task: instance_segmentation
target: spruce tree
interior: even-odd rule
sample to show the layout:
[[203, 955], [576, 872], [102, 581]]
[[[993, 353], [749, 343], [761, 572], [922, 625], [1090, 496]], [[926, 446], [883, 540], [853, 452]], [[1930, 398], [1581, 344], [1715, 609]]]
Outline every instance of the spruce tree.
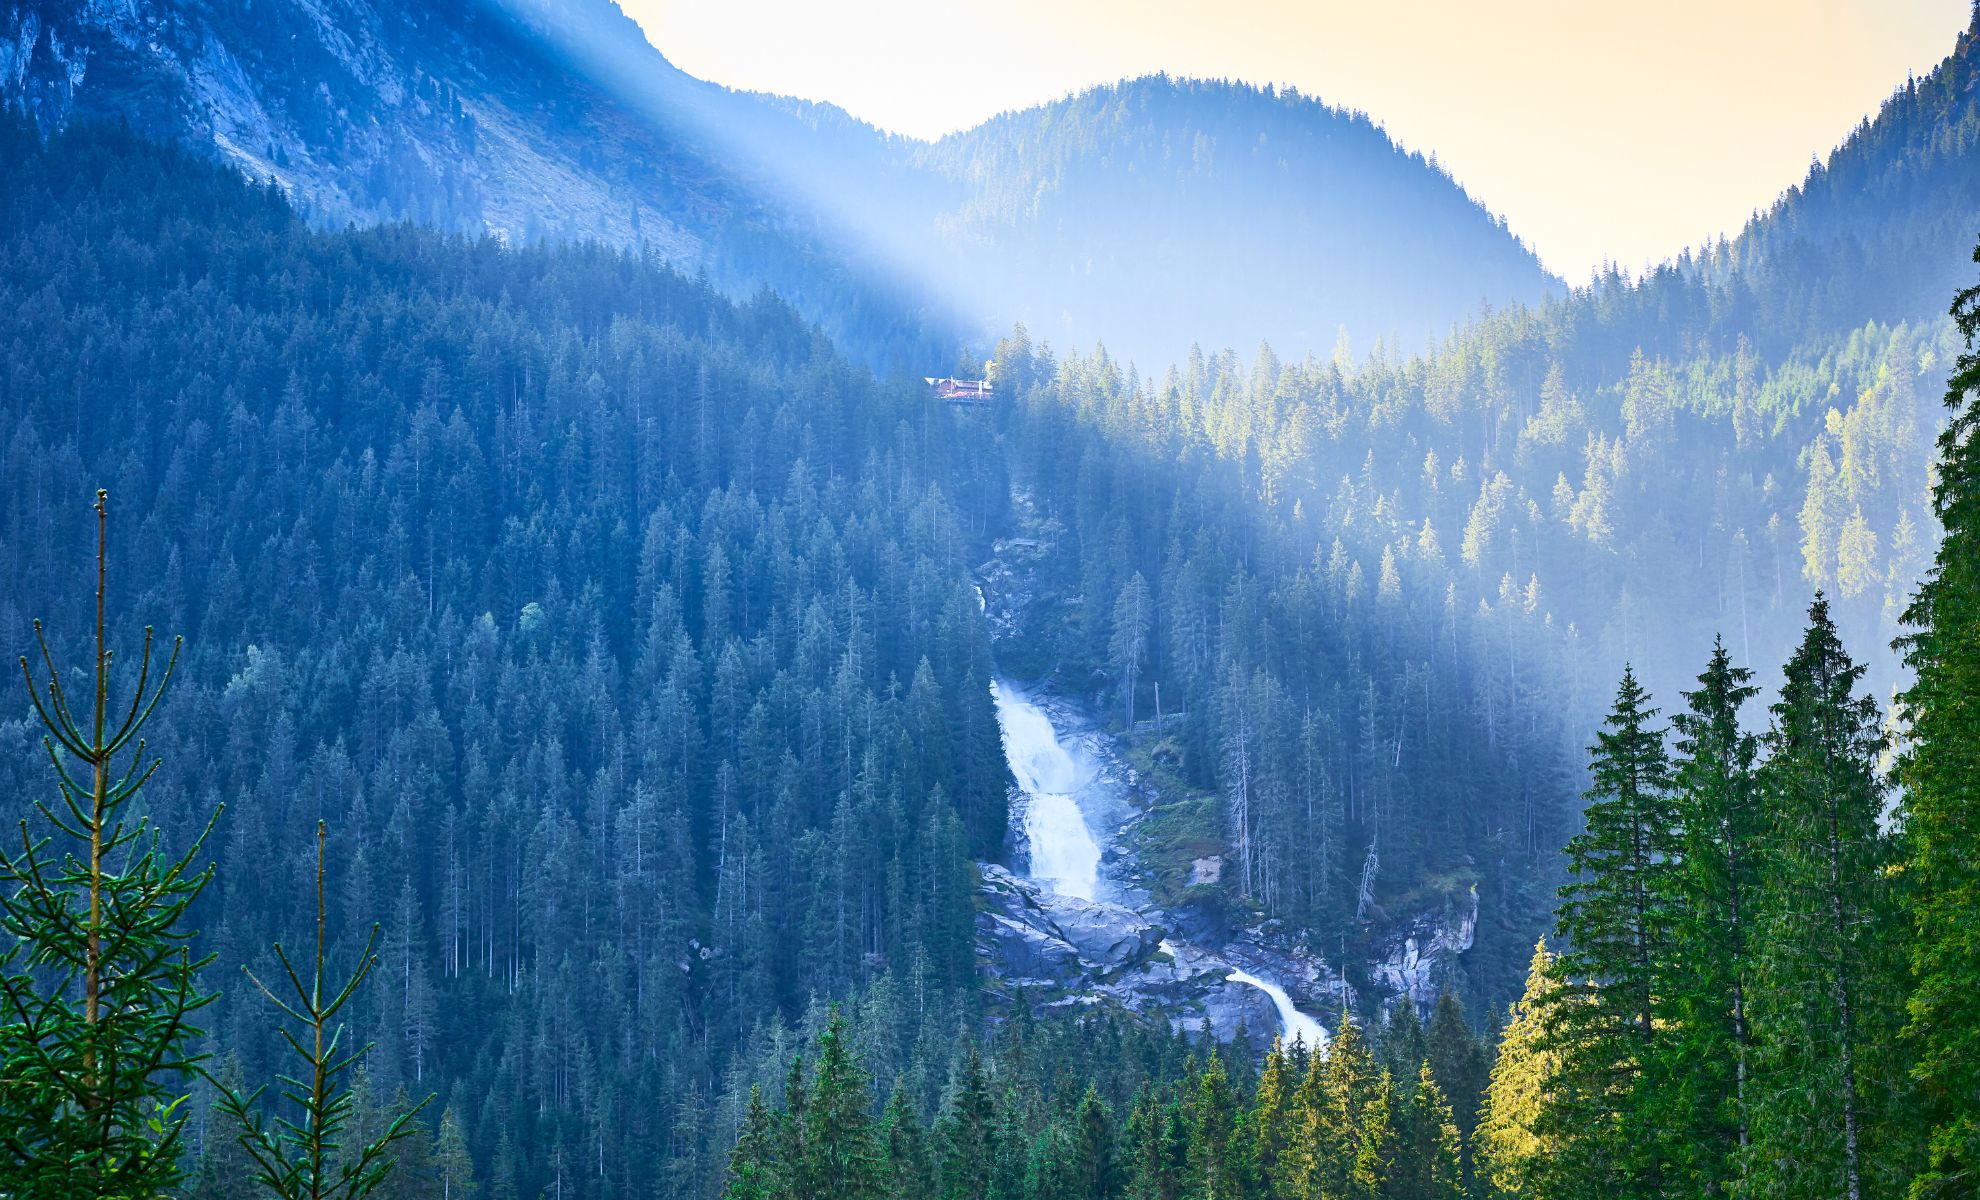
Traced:
[[1554, 1007], [1551, 1032], [1562, 1055], [1562, 1103], [1553, 1114], [1579, 1131], [1575, 1145], [1584, 1157], [1576, 1172], [1609, 1195], [1661, 1197], [1668, 1148], [1655, 1106], [1660, 1102], [1654, 1069], [1660, 1055], [1666, 997], [1659, 994], [1660, 972], [1670, 951], [1676, 914], [1676, 867], [1681, 845], [1663, 733], [1653, 725], [1657, 714], [1630, 669], [1625, 669], [1611, 712], [1592, 749], [1584, 831], [1566, 847], [1571, 880], [1561, 888], [1556, 929], [1566, 945], [1559, 962], [1565, 996]]
[[1547, 1200], [1559, 1194], [1549, 1187], [1552, 1166], [1565, 1156], [1572, 1130], [1550, 1116], [1561, 1061], [1549, 1029], [1553, 1006], [1563, 1001], [1558, 964], [1543, 938], [1535, 947], [1522, 996], [1510, 1007], [1480, 1112], [1474, 1142], [1477, 1177], [1492, 1196]]
[[1286, 1147], [1297, 1079], [1287, 1059], [1281, 1040], [1275, 1037], [1270, 1045], [1261, 1070], [1252, 1105], [1247, 1114], [1246, 1129], [1254, 1177], [1263, 1195], [1274, 1195], [1282, 1172], [1281, 1159]]
[[184, 915], [212, 878], [212, 868], [196, 868], [205, 832], [176, 857], [165, 850], [159, 831], [132, 805], [159, 763], [148, 759], [142, 732], [169, 684], [180, 651], [177, 640], [153, 687], [153, 635], [147, 627], [134, 679], [117, 675], [107, 630], [107, 491], [96, 496], [97, 539], [92, 690], [80, 707], [73, 702], [38, 622], [34, 624], [45, 678], [38, 684], [25, 656], [19, 661], [56, 780], [57, 802], [32, 802], [53, 835], [19, 821], [17, 849], [0, 855], [0, 1111], [0, 1195], [27, 1197], [153, 1196], [174, 1189], [186, 1174], [179, 1142], [188, 1116], [181, 1100], [198, 1063], [193, 1014], [215, 998], [198, 988], [197, 973], [212, 957], [193, 958]]
[[1881, 827], [1885, 792], [1877, 761], [1886, 748], [1874, 699], [1856, 692], [1865, 669], [1847, 656], [1820, 596], [1810, 608], [1808, 631], [1789, 663], [1765, 743], [1768, 757], [1759, 774], [1760, 791], [1771, 817], [1771, 839], [1762, 888], [1763, 929], [1754, 957], [1752, 1005], [1756, 1065], [1750, 1099], [1752, 1141], [1745, 1168], [1752, 1194], [1763, 1197], [1836, 1196], [1851, 1200], [1891, 1195], [1900, 1190], [1910, 1134], [1893, 1104], [1902, 1069], [1893, 1061], [1893, 1045], [1902, 1021], [1903, 979], [1890, 868], [1893, 846]]
[[1071, 1179], [1071, 1195], [1078, 1200], [1109, 1200], [1116, 1195], [1120, 1184], [1112, 1116], [1095, 1088], [1090, 1083], [1073, 1115], [1073, 1145]]
[[1900, 702], [1906, 745], [1900, 764], [1913, 919], [1908, 1037], [1918, 1056], [1916, 1071], [1931, 1119], [1930, 1161], [1911, 1186], [1915, 1199], [1971, 1195], [1980, 1190], [1980, 855], [1980, 605], [1980, 402], [1980, 285], [1960, 290], [1950, 311], [1966, 343], [1945, 392], [1951, 420], [1939, 437], [1934, 509], [1945, 534], [1933, 566], [1903, 618], [1912, 631], [1901, 644], [1915, 680]]
[[1755, 786], [1756, 738], [1741, 728], [1740, 710], [1757, 692], [1748, 669], [1733, 666], [1723, 643], [1717, 642], [1696, 690], [1686, 692], [1687, 710], [1672, 719], [1676, 732], [1676, 798], [1685, 839], [1678, 874], [1681, 900], [1673, 953], [1663, 974], [1674, 1020], [1663, 1073], [1687, 1190], [1702, 1196], [1728, 1195], [1750, 1138], [1745, 1095], [1751, 1070], [1751, 1020], [1748, 1008], [1761, 855], [1766, 836], [1766, 819]]
[[942, 1200], [990, 1200], [991, 1181], [997, 1159], [996, 1114], [979, 1054], [973, 1047], [966, 1059], [952, 1104], [940, 1127], [941, 1152], [938, 1174]]
[[444, 1111], [436, 1140], [434, 1156], [441, 1185], [439, 1200], [472, 1200], [478, 1188], [474, 1175], [473, 1161], [457, 1111], [451, 1106]]
[[869, 1081], [846, 1043], [848, 1027], [842, 1014], [835, 1006], [818, 1040], [818, 1057], [805, 1119], [807, 1127], [804, 1181], [792, 1194], [830, 1200], [871, 1200], [880, 1194], [882, 1171], [881, 1156], [872, 1115]]
[[1433, 1074], [1452, 1107], [1455, 1120], [1462, 1135], [1469, 1139], [1476, 1125], [1478, 1105], [1488, 1079], [1490, 1065], [1486, 1050], [1466, 1019], [1463, 1007], [1455, 994], [1447, 989], [1440, 993], [1427, 1031], [1427, 1054]]
[[901, 1081], [897, 1081], [881, 1118], [881, 1139], [888, 1194], [895, 1197], [932, 1195], [934, 1187], [934, 1173], [925, 1132]]
[[1190, 1102], [1189, 1125], [1189, 1167], [1190, 1195], [1201, 1200], [1241, 1200], [1245, 1185], [1245, 1161], [1237, 1134], [1238, 1100], [1221, 1057], [1213, 1046], [1209, 1061], [1200, 1074]]
[[722, 1200], [776, 1200], [779, 1194], [775, 1161], [776, 1146], [772, 1120], [758, 1087], [752, 1086], [737, 1140], [730, 1152]]
[[[251, 1093], [224, 1089], [218, 1106], [238, 1124], [240, 1143], [254, 1163], [257, 1182], [280, 1200], [364, 1200], [383, 1184], [394, 1167], [396, 1144], [420, 1131], [414, 1122], [433, 1097], [406, 1105], [373, 1136], [359, 1106], [371, 1103], [371, 1092], [358, 1065], [372, 1046], [350, 1046], [344, 1041], [347, 1028], [338, 1018], [378, 964], [373, 952], [379, 929], [374, 925], [351, 972], [340, 985], [326, 977], [325, 825], [317, 824], [315, 953], [307, 983], [278, 941], [273, 948], [290, 988], [282, 997], [244, 967], [248, 979], [276, 1008], [302, 1028], [281, 1030], [284, 1040], [303, 1063], [304, 1071], [279, 1077], [280, 1099], [287, 1107], [271, 1119], [260, 1103], [265, 1086]], [[348, 1085], [343, 1081], [348, 1072], [356, 1076]]]
[[1451, 1106], [1426, 1060], [1420, 1066], [1413, 1090], [1405, 1102], [1399, 1137], [1398, 1168], [1389, 1192], [1390, 1200], [1461, 1200], [1465, 1196], [1461, 1138]]

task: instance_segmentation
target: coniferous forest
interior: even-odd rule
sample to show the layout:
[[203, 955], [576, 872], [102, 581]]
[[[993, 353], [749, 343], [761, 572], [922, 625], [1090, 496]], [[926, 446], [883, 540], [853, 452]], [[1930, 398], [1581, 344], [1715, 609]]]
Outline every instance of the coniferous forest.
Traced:
[[[120, 16], [38, 24], [0, 101], [0, 636], [19, 667], [0, 725], [0, 1197], [237, 1200], [1549, 1200], [1684, 1197], [1948, 1200], [1980, 1190], [1980, 88], [1980, 25], [1741, 232], [1649, 271], [1556, 288], [1495, 217], [1360, 115], [1242, 85], [1141, 80], [1013, 114], [934, 145], [886, 141], [843, 114], [711, 89], [692, 104], [812, 163], [864, 164], [821, 189], [839, 206], [890, 180], [897, 215], [997, 171], [944, 236], [1037, 273], [1040, 291], [977, 321], [850, 269], [865, 247], [837, 216], [793, 217], [793, 194], [724, 210], [765, 178], [760, 161], [717, 180], [718, 150], [668, 128], [672, 182], [607, 163], [597, 79], [536, 105], [621, 220], [546, 211], [529, 231], [476, 227], [461, 183], [497, 161], [409, 140], [388, 153], [286, 90], [315, 158], [304, 172], [272, 131], [260, 174], [143, 105]], [[1173, 231], [1276, 181], [1367, 169], [1426, 232], [1410, 253], [1487, 265], [1520, 287], [1422, 346], [1168, 346], [1170, 323], [1077, 350], [1009, 317], [1032, 306], [1077, 329], [1134, 311], [1102, 273], [1050, 282], [1070, 240], [1164, 274]], [[1059, 787], [1019, 752], [1003, 705], [1014, 690], [1049, 699], [1062, 758], [1119, 803], [1089, 810], [1098, 891], [1040, 885], [1034, 808]], [[1313, 208], [1275, 194], [1250, 236], [1359, 246], [1352, 188]], [[462, 147], [525, 144], [517, 125], [475, 125], [463, 65], [408, 92]], [[122, 74], [57, 120], [50, 62], [96, 38]], [[444, 5], [417, 22], [430, 72], [482, 27]], [[392, 213], [328, 206], [338, 146]], [[1311, 158], [1232, 165], [1254, 118]], [[926, 376], [988, 381], [984, 403], [948, 403]], [[1432, 272], [1384, 282], [1382, 311], [1412, 305]], [[501, 26], [509, 54], [563, 4]], [[1190, 962], [1221, 953], [1208, 1008]], [[1220, 320], [1273, 311], [1268, 283]]]

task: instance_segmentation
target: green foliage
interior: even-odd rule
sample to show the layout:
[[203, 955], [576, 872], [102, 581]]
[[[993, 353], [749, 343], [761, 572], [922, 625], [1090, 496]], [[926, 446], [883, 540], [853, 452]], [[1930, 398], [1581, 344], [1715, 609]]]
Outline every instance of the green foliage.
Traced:
[[175, 1188], [187, 1174], [180, 1141], [189, 1117], [184, 1092], [202, 1057], [191, 1017], [215, 998], [199, 988], [197, 973], [213, 956], [195, 957], [185, 915], [214, 875], [196, 867], [205, 832], [174, 857], [137, 798], [158, 767], [141, 735], [179, 664], [178, 641], [154, 688], [150, 627], [127, 698], [113, 695], [114, 659], [107, 632], [108, 497], [96, 493], [95, 619], [90, 699], [74, 703], [38, 621], [34, 624], [46, 678], [38, 684], [25, 655], [19, 660], [61, 801], [33, 803], [54, 834], [39, 834], [21, 819], [18, 850], [0, 858], [0, 1195], [51, 1198], [151, 1197]]
[[1673, 947], [1679, 904], [1676, 872], [1683, 845], [1662, 729], [1653, 726], [1657, 713], [1632, 672], [1626, 668], [1610, 715], [1592, 750], [1584, 831], [1566, 846], [1571, 881], [1562, 887], [1557, 932], [1566, 947], [1560, 956], [1561, 994], [1547, 1003], [1551, 1016], [1549, 1035], [1562, 1056], [1556, 1087], [1574, 1097], [1558, 1114], [1575, 1128], [1576, 1171], [1610, 1191], [1645, 1197], [1663, 1196], [1671, 1147], [1660, 1124], [1644, 1119], [1662, 1091], [1663, 1026], [1667, 1001], [1660, 986]]
[[1561, 1056], [1550, 1030], [1551, 1008], [1567, 996], [1558, 963], [1543, 939], [1536, 944], [1522, 997], [1510, 1007], [1481, 1107], [1475, 1142], [1476, 1176], [1492, 1196], [1545, 1200], [1564, 1194], [1553, 1186], [1554, 1174], [1578, 1131], [1554, 1117], [1557, 1081], [1561, 1072]]
[[278, 941], [273, 949], [292, 991], [285, 999], [248, 971], [248, 977], [268, 1001], [301, 1028], [281, 1030], [284, 1041], [303, 1063], [303, 1074], [280, 1076], [280, 1099], [295, 1116], [279, 1113], [271, 1119], [259, 1108], [265, 1087], [245, 1094], [236, 1089], [224, 1089], [218, 1107], [241, 1128], [237, 1139], [254, 1164], [257, 1182], [282, 1200], [363, 1200], [377, 1191], [395, 1167], [394, 1153], [403, 1138], [422, 1151], [426, 1143], [414, 1118], [433, 1098], [406, 1107], [374, 1138], [358, 1115], [369, 1098], [359, 1071], [355, 1091], [345, 1078], [372, 1047], [345, 1043], [346, 1025], [337, 1019], [378, 964], [371, 951], [377, 936], [376, 926], [360, 952], [358, 964], [341, 985], [325, 978], [326, 916], [324, 885], [325, 827], [319, 822], [317, 840], [315, 955], [307, 984]]
[[[141, 800], [169, 846], [188, 845], [220, 799], [230, 813], [197, 949], [279, 981], [269, 944], [309, 921], [305, 838], [329, 820], [331, 905], [357, 919], [330, 932], [329, 958], [355, 964], [371, 922], [380, 923], [375, 976], [342, 1012], [380, 1106], [400, 1088], [446, 1095], [491, 1196], [609, 1185], [623, 1195], [712, 1183], [734, 1122], [710, 1119], [733, 1074], [813, 1003], [893, 989], [885, 1027], [887, 1084], [931, 1025], [948, 1034], [976, 1014], [971, 862], [1002, 847], [1008, 781], [989, 693], [989, 634], [969, 582], [972, 536], [1008, 493], [994, 457], [959, 455], [947, 410], [853, 367], [773, 296], [732, 304], [704, 281], [594, 247], [512, 249], [408, 227], [314, 232], [275, 193], [113, 130], [77, 130], [47, 144], [8, 138], [8, 187], [0, 189], [1, 529], [8, 549], [0, 628], [26, 631], [26, 610], [88, 589], [80, 558], [18, 553], [81, 533], [73, 514], [37, 499], [104, 477], [146, 522], [112, 523], [109, 548], [139, 607], [186, 631], [162, 765]], [[251, 989], [236, 988], [200, 1021], [255, 1081], [274, 1078], [286, 1053]], [[5, 754], [0, 791], [27, 796], [34, 761]], [[111, 612], [106, 637], [135, 644], [142, 631]]]
[[1741, 727], [1740, 710], [1757, 692], [1748, 669], [1733, 666], [1724, 645], [1717, 643], [1695, 690], [1686, 693], [1687, 709], [1672, 719], [1676, 732], [1675, 793], [1684, 841], [1676, 873], [1680, 899], [1671, 964], [1662, 974], [1672, 1029], [1659, 1051], [1660, 1081], [1676, 1135], [1672, 1143], [1689, 1189], [1701, 1195], [1727, 1195], [1739, 1178], [1750, 1137], [1746, 1090], [1752, 1067], [1752, 1032], [1748, 1009], [1768, 819], [1755, 784], [1756, 739]]
[[1802, 645], [1787, 666], [1757, 783], [1772, 819], [1760, 910], [1764, 933], [1755, 957], [1752, 997], [1755, 1066], [1747, 1182], [1755, 1195], [1788, 1197], [1818, 1192], [1849, 1197], [1891, 1195], [1910, 1177], [1916, 1128], [1904, 1113], [1905, 1071], [1896, 1049], [1905, 986], [1893, 879], [1894, 839], [1882, 828], [1885, 788], [1878, 761], [1887, 746], [1874, 700], [1857, 692], [1864, 670], [1844, 652], [1824, 601], [1816, 599]]
[[1912, 902], [1910, 1041], [1918, 1056], [1916, 1070], [1932, 1123], [1929, 1168], [1912, 1184], [1915, 1200], [1971, 1194], [1980, 1183], [1980, 868], [1974, 850], [1980, 843], [1980, 434], [1980, 286], [1967, 286], [1956, 295], [1951, 312], [1966, 342], [1944, 397], [1952, 418], [1940, 438], [1934, 510], [1945, 532], [1935, 563], [1904, 618], [1912, 631], [1902, 646], [1915, 679], [1898, 706], [1906, 740], [1900, 770], [1908, 856], [1905, 885]]

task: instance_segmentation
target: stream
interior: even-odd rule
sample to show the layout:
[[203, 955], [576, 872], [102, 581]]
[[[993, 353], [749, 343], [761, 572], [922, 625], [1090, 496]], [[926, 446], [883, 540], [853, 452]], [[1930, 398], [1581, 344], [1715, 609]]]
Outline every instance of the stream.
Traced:
[[[1098, 734], [1060, 729], [1047, 705], [1065, 712], [1070, 707], [1023, 691], [1004, 679], [991, 683], [1006, 759], [1023, 795], [1020, 827], [1028, 864], [1023, 879], [1054, 912], [1061, 927], [1087, 929], [1137, 926], [1157, 936], [1170, 973], [1253, 989], [1269, 999], [1287, 1045], [1296, 1040], [1323, 1054], [1329, 1038], [1320, 1021], [1298, 1008], [1284, 987], [1255, 960], [1247, 970], [1227, 960], [1230, 948], [1210, 949], [1194, 945], [1163, 929], [1172, 922], [1131, 880], [1131, 851], [1112, 835], [1111, 860], [1093, 829], [1119, 829], [1131, 806], [1110, 748]], [[1152, 976], [1158, 973], [1153, 965], [1133, 964]], [[1205, 1011], [1203, 1026], [1213, 1028], [1216, 1020]], [[1126, 959], [1115, 968], [1125, 972], [1132, 965]], [[1231, 1036], [1231, 1029], [1215, 1029], [1220, 1036]]]

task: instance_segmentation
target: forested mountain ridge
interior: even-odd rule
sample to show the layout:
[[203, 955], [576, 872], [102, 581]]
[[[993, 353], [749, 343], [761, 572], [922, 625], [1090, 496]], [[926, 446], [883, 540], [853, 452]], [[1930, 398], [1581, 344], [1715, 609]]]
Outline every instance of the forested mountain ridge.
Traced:
[[[226, 161], [254, 180], [276, 180], [305, 214], [320, 224], [406, 220], [469, 234], [492, 233], [515, 245], [584, 240], [651, 250], [685, 270], [706, 269], [719, 286], [741, 294], [770, 285], [860, 357], [906, 360], [949, 355], [956, 333], [945, 308], [848, 253], [847, 238], [825, 227], [811, 207], [769, 182], [722, 128], [770, 117], [759, 104], [682, 74], [647, 44], [636, 26], [605, 0], [460, 0], [406, 5], [390, 0], [204, 5], [165, 0], [77, 3], [37, 1], [11, 7], [0, 21], [0, 100], [46, 135], [74, 121], [110, 121]], [[622, 85], [629, 55], [639, 76], [637, 93]]]
[[[1228, 844], [1255, 860], [1240, 893], [1318, 930], [1323, 945], [1376, 910], [1393, 919], [1476, 881], [1485, 900], [1472, 974], [1481, 995], [1505, 994], [1551, 901], [1557, 850], [1577, 827], [1582, 750], [1615, 675], [1629, 662], [1655, 697], [1673, 698], [1695, 677], [1699, 630], [1722, 632], [1737, 663], [1783, 663], [1811, 594], [1824, 590], [1848, 645], [1888, 647], [1938, 537], [1927, 489], [1937, 390], [1958, 343], [1942, 303], [1976, 222], [1977, 156], [1962, 152], [1980, 126], [1980, 41], [1970, 29], [1937, 71], [1910, 84], [1741, 238], [1632, 280], [1616, 274], [1559, 298], [1477, 319], [1424, 355], [1286, 359], [1189, 350], [1167, 374], [1144, 373], [1104, 354], [1048, 354], [1023, 330], [998, 347], [1013, 474], [1065, 529], [1052, 565], [1071, 614], [1056, 668], [1122, 710], [1151, 711], [1154, 688], [1191, 718], [1178, 729], [1188, 779], [1214, 794]], [[1901, 676], [1895, 655], [1866, 655], [1872, 692], [1887, 698]], [[1120, 635], [1129, 596], [1146, 596], [1145, 633]], [[1856, 270], [1885, 257], [1922, 264], [1915, 276]]]
[[1058, 345], [1107, 348], [1154, 371], [1192, 340], [1214, 347], [1270, 342], [1292, 355], [1330, 351], [1344, 328], [1363, 349], [1386, 337], [1417, 350], [1485, 307], [1536, 301], [1560, 286], [1504, 225], [1429, 159], [1398, 147], [1366, 114], [1338, 109], [1289, 89], [1157, 76], [1128, 80], [994, 119], [911, 152], [926, 168], [970, 186], [966, 197], [936, 217], [938, 230], [962, 257], [959, 285], [985, 289], [994, 310]]
[[[211, 850], [223, 869], [194, 916], [229, 977], [245, 964], [271, 979], [268, 946], [307, 927], [314, 823], [330, 822], [333, 953], [347, 960], [374, 919], [383, 925], [380, 974], [351, 1010], [374, 1096], [439, 1089], [499, 1195], [529, 1195], [579, 1164], [618, 1193], [699, 1189], [727, 1138], [712, 1125], [716, 1097], [759, 1033], [800, 1017], [814, 998], [873, 993], [888, 1039], [949, 1038], [973, 1006], [972, 861], [1002, 848], [1006, 781], [988, 683], [991, 668], [957, 508], [935, 481], [1000, 497], [995, 464], [954, 458], [943, 406], [873, 382], [774, 298], [734, 306], [700, 282], [600, 248], [521, 250], [404, 227], [312, 233], [278, 194], [127, 135], [81, 130], [48, 143], [8, 127], [9, 185], [0, 196], [0, 403], [8, 429], [0, 504], [0, 630], [25, 649], [40, 615], [64, 659], [83, 631], [84, 559], [54, 549], [80, 539], [88, 480], [113, 482], [113, 642], [131, 644], [139, 620], [188, 639], [150, 746], [166, 760], [144, 803], [170, 843], [185, 844], [218, 801], [229, 807]], [[252, 990], [215, 978], [228, 995], [202, 1022], [245, 1078], [269, 1078], [275, 1046]], [[27, 713], [15, 705], [0, 726], [7, 794], [42, 794]], [[230, 1136], [195, 1142], [228, 1184]]]
[[[677, 71], [609, 0], [454, 0], [434, 5], [354, 0], [326, 9], [291, 2], [210, 8], [173, 0], [127, 4], [30, 3], [8, 11], [0, 97], [46, 132], [72, 119], [110, 119], [214, 154], [255, 178], [275, 178], [319, 221], [414, 219], [455, 231], [649, 246], [686, 269], [704, 265], [725, 289], [771, 286], [859, 358], [920, 373], [951, 361], [958, 336], [986, 342], [1019, 318], [1059, 344], [1108, 344], [1151, 360], [1187, 337], [1326, 350], [1344, 324], [1362, 346], [1395, 333], [1412, 349], [1487, 305], [1537, 299], [1555, 285], [1528, 251], [1433, 163], [1398, 148], [1368, 119], [1289, 93], [1232, 84], [1142, 79], [1004, 116], [934, 145], [886, 135], [831, 108], [720, 89]], [[1268, 210], [1237, 212], [1238, 195], [1258, 197]]]

